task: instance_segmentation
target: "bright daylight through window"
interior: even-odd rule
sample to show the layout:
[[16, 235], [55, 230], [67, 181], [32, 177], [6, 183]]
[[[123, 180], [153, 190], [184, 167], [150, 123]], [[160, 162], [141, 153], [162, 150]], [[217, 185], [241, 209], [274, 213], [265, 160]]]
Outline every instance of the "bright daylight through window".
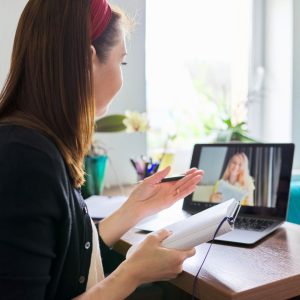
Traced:
[[223, 120], [229, 118], [234, 122], [247, 121], [247, 107], [246, 103], [249, 95], [248, 80], [251, 40], [252, 0], [187, 0], [183, 1], [175, 0], [152, 0], [146, 2], [147, 8], [146, 51], [147, 73], [147, 109], [150, 120], [151, 129], [148, 135], [148, 148], [150, 153], [164, 146], [169, 135], [169, 147], [177, 150], [188, 148], [195, 143], [213, 141], [216, 134], [215, 129], [221, 129], [224, 124]]

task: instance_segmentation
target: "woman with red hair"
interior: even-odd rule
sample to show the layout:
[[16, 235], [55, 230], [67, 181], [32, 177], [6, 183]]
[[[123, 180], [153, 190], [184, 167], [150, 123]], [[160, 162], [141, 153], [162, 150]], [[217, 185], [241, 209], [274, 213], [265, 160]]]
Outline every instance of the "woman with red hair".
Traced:
[[194, 248], [183, 251], [161, 248], [161, 242], [171, 233], [165, 230], [149, 235], [114, 272], [104, 279], [101, 257], [129, 229], [142, 219], [165, 208], [194, 191], [203, 174], [197, 169], [190, 169], [184, 178], [176, 182], [160, 183], [168, 173], [169, 167], [146, 179], [136, 187], [122, 207], [95, 226], [88, 214], [87, 208], [79, 190], [84, 182], [83, 159], [90, 146], [95, 119], [105, 114], [110, 102], [122, 85], [122, 66], [126, 55], [125, 38], [125, 19], [120, 12], [112, 9], [105, 0], [29, 0], [22, 14], [16, 32], [9, 75], [0, 95], [0, 292], [1, 299], [116, 299], [124, 299], [143, 283], [174, 278], [182, 271], [183, 260], [195, 254]]

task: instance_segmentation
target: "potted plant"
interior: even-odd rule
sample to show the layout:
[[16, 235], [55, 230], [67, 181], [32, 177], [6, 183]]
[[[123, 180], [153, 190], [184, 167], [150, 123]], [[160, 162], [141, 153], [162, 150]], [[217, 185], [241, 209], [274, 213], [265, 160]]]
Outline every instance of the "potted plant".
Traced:
[[[102, 193], [104, 185], [104, 180], [108, 157], [108, 151], [98, 140], [94, 139], [92, 143], [89, 151], [84, 160], [86, 176], [85, 177], [86, 181], [82, 188], [82, 194], [84, 198], [86, 198], [92, 195], [98, 195]], [[108, 115], [97, 120], [95, 124], [95, 132], [104, 133], [112, 133], [125, 131], [128, 132], [142, 132], [147, 130], [149, 125], [145, 114], [134, 111], [126, 111], [125, 114], [114, 114]]]
[[209, 125], [205, 125], [206, 130], [208, 135], [212, 135], [214, 137], [214, 141], [217, 142], [228, 142], [232, 141], [245, 142], [257, 142], [256, 140], [249, 136], [246, 122], [243, 121], [241, 122], [234, 123], [231, 118], [225, 118], [221, 120], [221, 126], [218, 127], [220, 128], [213, 128], [213, 127]]
[[225, 126], [225, 128], [221, 129], [218, 130], [216, 140], [218, 142], [227, 142], [231, 141], [250, 142], [256, 142], [256, 140], [252, 138], [248, 135], [247, 127], [246, 126], [246, 122], [240, 122], [236, 124], [233, 124], [232, 120], [229, 118], [221, 120]]

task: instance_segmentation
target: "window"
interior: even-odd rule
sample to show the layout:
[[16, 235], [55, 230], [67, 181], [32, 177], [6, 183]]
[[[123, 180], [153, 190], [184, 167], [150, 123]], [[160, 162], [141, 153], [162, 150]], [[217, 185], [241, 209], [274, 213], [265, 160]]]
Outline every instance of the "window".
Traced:
[[247, 120], [247, 111], [245, 103], [248, 95], [248, 82], [252, 17], [252, 1], [228, 0], [188, 0], [184, 1], [174, 0], [152, 0], [146, 2], [146, 72], [147, 94], [147, 109], [152, 129], [148, 136], [148, 148], [150, 153], [156, 149], [164, 147], [167, 136], [176, 136], [171, 146], [177, 150], [189, 148], [196, 142], [212, 141], [214, 135], [213, 128], [220, 128], [223, 124], [221, 119], [230, 117], [236, 122]]

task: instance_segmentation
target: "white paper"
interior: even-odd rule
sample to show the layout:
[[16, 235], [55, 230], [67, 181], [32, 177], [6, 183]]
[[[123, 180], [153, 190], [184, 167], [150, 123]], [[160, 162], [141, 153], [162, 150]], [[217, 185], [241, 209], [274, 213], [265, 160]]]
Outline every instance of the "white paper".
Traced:
[[222, 195], [222, 201], [226, 201], [232, 198], [234, 198], [239, 201], [242, 201], [248, 194], [248, 192], [236, 186], [232, 185], [228, 183], [223, 180], [221, 180], [218, 187], [217, 192], [221, 193]]
[[112, 197], [104, 196], [92, 196], [88, 198], [85, 201], [87, 205], [89, 214], [91, 218], [95, 218], [100, 219], [104, 218], [110, 215], [120, 207], [126, 201], [128, 197], [124, 196], [116, 196]]

